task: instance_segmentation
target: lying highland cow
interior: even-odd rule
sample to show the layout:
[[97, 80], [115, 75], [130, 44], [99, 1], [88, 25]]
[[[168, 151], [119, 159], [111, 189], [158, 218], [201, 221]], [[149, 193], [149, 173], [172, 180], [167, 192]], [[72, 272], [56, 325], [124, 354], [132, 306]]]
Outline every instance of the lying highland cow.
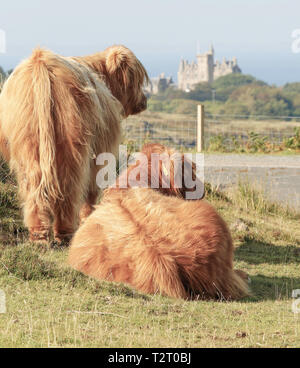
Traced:
[[[237, 299], [248, 294], [247, 277], [242, 271], [233, 271], [233, 246], [230, 233], [224, 221], [212, 206], [205, 201], [198, 200], [188, 201], [183, 199], [182, 192], [177, 192], [174, 187], [162, 188], [162, 180], [157, 190], [146, 188], [120, 188], [120, 177], [115, 188], [110, 188], [105, 191], [101, 203], [78, 230], [73, 239], [69, 254], [69, 262], [72, 267], [95, 278], [126, 283], [143, 292], [152, 294], [159, 293], [172, 297], [188, 299], [202, 298]], [[161, 146], [146, 146], [143, 151], [149, 155], [151, 149], [155, 152], [168, 150]], [[126, 172], [128, 178], [136, 165], [131, 165]], [[159, 178], [163, 175], [163, 166], [159, 167]]]

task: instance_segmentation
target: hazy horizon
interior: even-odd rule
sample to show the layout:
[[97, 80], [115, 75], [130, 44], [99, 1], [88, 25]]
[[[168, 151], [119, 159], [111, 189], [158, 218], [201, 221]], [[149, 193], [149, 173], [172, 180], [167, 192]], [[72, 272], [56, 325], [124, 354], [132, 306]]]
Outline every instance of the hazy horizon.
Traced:
[[300, 29], [300, 2], [295, 0], [260, 0], [247, 1], [229, 0], [225, 2], [220, 0], [188, 0], [184, 3], [178, 0], [154, 0], [150, 2], [134, 0], [112, 2], [87, 0], [83, 3], [77, 0], [52, 1], [44, 4], [37, 0], [29, 0], [23, 3], [13, 0], [1, 6], [0, 21], [0, 28], [6, 32], [7, 53], [0, 55], [0, 66], [7, 70], [14, 67], [23, 59], [29, 55], [34, 47], [41, 45], [63, 55], [82, 55], [99, 51], [112, 44], [123, 44], [131, 48], [143, 63], [151, 76], [156, 76], [163, 72], [177, 80], [177, 71], [181, 57], [190, 61], [196, 60], [197, 43], [199, 43], [201, 53], [207, 51], [212, 42], [214, 46], [216, 59], [237, 57], [239, 66], [244, 74], [250, 74], [271, 84], [281, 85], [290, 82], [300, 81], [300, 53], [293, 54], [291, 47], [293, 41], [291, 34], [294, 29]]

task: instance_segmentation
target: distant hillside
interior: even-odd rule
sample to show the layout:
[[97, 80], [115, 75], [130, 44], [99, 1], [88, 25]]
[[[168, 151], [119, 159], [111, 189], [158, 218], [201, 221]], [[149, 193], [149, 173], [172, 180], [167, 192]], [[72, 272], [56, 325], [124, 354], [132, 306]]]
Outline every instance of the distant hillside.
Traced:
[[219, 78], [211, 84], [205, 83], [199, 83], [194, 90], [188, 92], [180, 91], [173, 87], [169, 88], [162, 93], [151, 97], [148, 104], [150, 111], [159, 111], [173, 113], [178, 113], [195, 114], [195, 106], [200, 102], [204, 103], [207, 112], [214, 114], [224, 114], [241, 115], [247, 117], [257, 115], [280, 116], [300, 116], [300, 83], [290, 83], [281, 88], [275, 86], [271, 86], [264, 82], [250, 75], [238, 74], [231, 74]]

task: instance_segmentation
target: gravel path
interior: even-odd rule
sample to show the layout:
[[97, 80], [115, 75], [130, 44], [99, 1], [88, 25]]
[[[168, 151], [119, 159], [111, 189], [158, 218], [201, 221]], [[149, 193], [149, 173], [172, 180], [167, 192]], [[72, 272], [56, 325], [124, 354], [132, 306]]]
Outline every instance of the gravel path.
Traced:
[[240, 181], [247, 181], [262, 189], [267, 197], [273, 201], [277, 201], [290, 206], [296, 209], [300, 209], [300, 155], [282, 156], [258, 155], [211, 154], [205, 154], [204, 158], [205, 172], [205, 181], [210, 182], [221, 189], [225, 189], [236, 184]]

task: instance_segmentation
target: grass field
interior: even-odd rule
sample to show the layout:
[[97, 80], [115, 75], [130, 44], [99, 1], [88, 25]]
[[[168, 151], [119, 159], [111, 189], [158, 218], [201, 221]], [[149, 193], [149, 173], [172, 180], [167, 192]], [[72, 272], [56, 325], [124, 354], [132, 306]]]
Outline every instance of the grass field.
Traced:
[[14, 187], [11, 183], [0, 183], [0, 289], [5, 290], [7, 301], [7, 313], [0, 315], [0, 347], [300, 347], [300, 314], [293, 314], [291, 294], [293, 289], [300, 289], [300, 242], [299, 215], [277, 205], [270, 205], [257, 193], [249, 188], [241, 186], [229, 195], [221, 194], [207, 187], [207, 199], [215, 205], [231, 227], [236, 248], [235, 266], [250, 273], [252, 296], [237, 302], [195, 301], [191, 302], [166, 298], [159, 295], [151, 296], [141, 294], [122, 284], [95, 281], [72, 270], [66, 264], [67, 248], [32, 244], [27, 241], [27, 234], [22, 224]]

